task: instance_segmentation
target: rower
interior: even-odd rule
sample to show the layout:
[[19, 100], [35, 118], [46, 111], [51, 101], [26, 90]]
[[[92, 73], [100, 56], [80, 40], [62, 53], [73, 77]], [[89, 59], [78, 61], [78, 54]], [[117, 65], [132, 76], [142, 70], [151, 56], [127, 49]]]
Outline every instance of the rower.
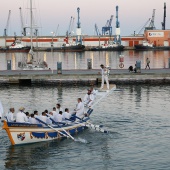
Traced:
[[54, 117], [54, 121], [57, 122], [62, 122], [62, 117], [63, 119], [62, 115], [62, 111], [59, 111], [59, 114], [56, 114]]
[[69, 112], [69, 109], [67, 108], [65, 108], [65, 112], [62, 114], [62, 118], [64, 122], [66, 119], [70, 119], [71, 115]]
[[37, 124], [37, 120], [35, 119], [34, 114], [31, 114], [30, 119], [29, 117], [29, 122], [32, 124]]
[[3, 107], [1, 101], [0, 102], [0, 119], [2, 118], [3, 110], [4, 112]]
[[16, 122], [25, 123], [23, 122], [28, 122], [28, 119], [25, 113], [24, 112], [25, 108], [24, 107], [20, 107], [19, 110], [19, 111], [16, 115]]
[[8, 122], [14, 122], [15, 120], [13, 114], [14, 116], [15, 109], [14, 108], [10, 108], [8, 113], [6, 114], [6, 118]]

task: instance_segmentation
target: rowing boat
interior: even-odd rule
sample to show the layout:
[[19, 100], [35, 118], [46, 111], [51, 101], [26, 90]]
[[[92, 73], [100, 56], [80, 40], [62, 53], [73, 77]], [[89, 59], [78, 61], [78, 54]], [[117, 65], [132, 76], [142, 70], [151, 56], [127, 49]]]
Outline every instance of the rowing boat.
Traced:
[[34, 143], [48, 141], [56, 139], [60, 139], [68, 137], [72, 135], [74, 135], [82, 131], [87, 128], [86, 123], [88, 123], [90, 119], [91, 118], [87, 117], [82, 121], [76, 122], [72, 122], [68, 124], [57, 125], [51, 126], [45, 126], [41, 124], [20, 123], [14, 122], [8, 122], [5, 120], [4, 119], [4, 124], [2, 128], [6, 130], [7, 133], [9, 138], [12, 145], [17, 145]]

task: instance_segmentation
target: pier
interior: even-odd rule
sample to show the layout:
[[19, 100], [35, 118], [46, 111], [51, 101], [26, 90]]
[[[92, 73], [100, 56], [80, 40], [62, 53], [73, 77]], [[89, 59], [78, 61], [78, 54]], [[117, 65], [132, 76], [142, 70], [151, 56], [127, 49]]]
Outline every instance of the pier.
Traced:
[[[74, 85], [72, 84], [93, 85], [100, 84], [101, 80], [100, 69], [91, 69], [87, 70], [62, 70], [62, 73], [57, 73], [57, 70], [8, 70], [0, 71], [0, 84], [31, 84], [52, 85]], [[140, 73], [136, 73], [130, 72], [126, 69], [112, 69], [110, 72], [109, 78], [110, 84], [154, 84], [152, 85], [159, 84], [170, 84], [170, 69], [150, 69], [144, 70], [146, 69], [142, 69]]]

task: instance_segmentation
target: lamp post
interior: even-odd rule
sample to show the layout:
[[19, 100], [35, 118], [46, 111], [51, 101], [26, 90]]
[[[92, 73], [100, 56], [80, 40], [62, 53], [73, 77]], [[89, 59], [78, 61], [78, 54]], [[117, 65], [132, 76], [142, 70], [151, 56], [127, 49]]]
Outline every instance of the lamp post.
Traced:
[[52, 75], [54, 70], [53, 67], [54, 60], [53, 51], [53, 46], [54, 42], [53, 37], [55, 34], [54, 32], [51, 32], [52, 36], [51, 49], [52, 62]]

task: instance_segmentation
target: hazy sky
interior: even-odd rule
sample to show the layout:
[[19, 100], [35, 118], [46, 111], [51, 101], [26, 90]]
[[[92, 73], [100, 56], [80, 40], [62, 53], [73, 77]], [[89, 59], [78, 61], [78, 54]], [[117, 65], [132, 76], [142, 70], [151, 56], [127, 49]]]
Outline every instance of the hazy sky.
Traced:
[[[163, 20], [163, 11], [164, 3], [165, 1], [167, 6], [166, 29], [170, 28], [170, 2], [167, 0], [33, 0], [34, 10], [33, 10], [36, 22], [40, 28], [39, 29], [40, 35], [51, 35], [51, 31], [56, 31], [58, 23], [59, 24], [58, 35], [64, 35], [68, 29], [71, 16], [75, 17], [74, 27], [76, 28], [77, 22], [77, 7], [80, 7], [80, 16], [82, 31], [83, 34], [94, 35], [94, 26], [96, 22], [100, 30], [102, 29], [102, 25], [103, 27], [112, 14], [114, 16], [112, 24], [113, 28], [113, 34], [115, 31], [115, 27], [116, 19], [115, 21], [116, 9], [116, 5], [120, 6], [119, 7], [119, 18], [121, 30], [121, 35], [124, 36], [128, 35], [133, 34], [134, 31], [138, 32], [152, 16], [153, 9], [156, 9], [155, 21], [155, 25], [157, 29], [161, 29], [161, 23]], [[0, 0], [4, 2], [1, 3], [0, 18], [0, 35], [3, 35], [4, 29], [6, 25], [9, 10], [11, 10], [11, 15], [9, 25], [9, 29], [8, 34], [13, 36], [15, 31], [17, 35], [21, 35], [21, 25], [19, 7], [22, 7], [23, 15], [25, 24], [29, 25], [29, 10], [27, 9], [29, 4], [29, 0]]]

